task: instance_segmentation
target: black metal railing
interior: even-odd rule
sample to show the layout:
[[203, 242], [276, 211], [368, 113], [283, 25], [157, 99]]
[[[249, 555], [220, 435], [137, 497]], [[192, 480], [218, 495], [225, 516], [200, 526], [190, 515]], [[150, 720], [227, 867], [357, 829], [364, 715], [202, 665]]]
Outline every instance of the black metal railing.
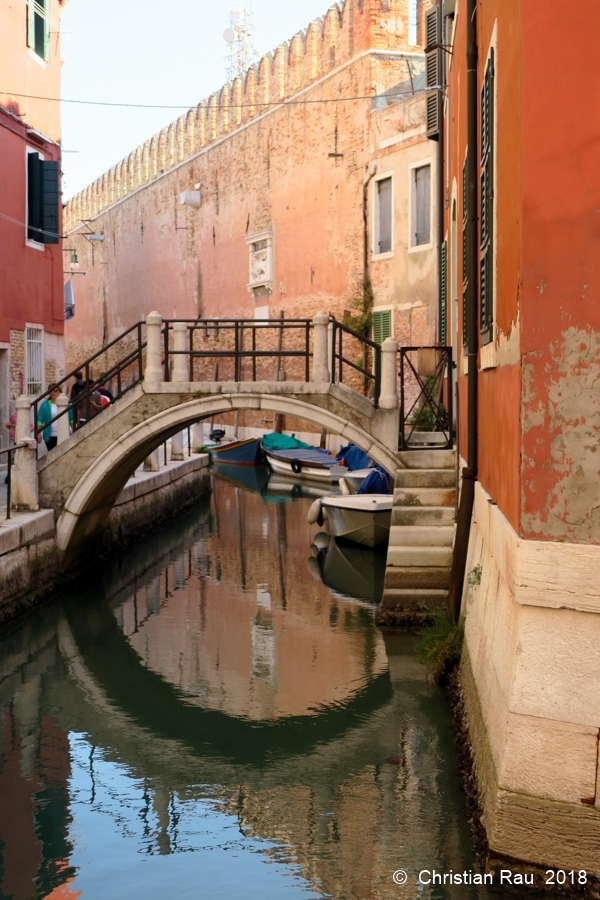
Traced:
[[[276, 319], [163, 319], [162, 336], [162, 362], [166, 382], [172, 379], [172, 367], [177, 356], [184, 355], [190, 382], [213, 381], [274, 380], [280, 379], [282, 360], [298, 361], [292, 367], [291, 380], [310, 380], [313, 353], [311, 348], [312, 318], [285, 319], [281, 317]], [[54, 384], [62, 393], [77, 373], [81, 372], [85, 386], [64, 409], [42, 423], [38, 422], [40, 407], [50, 396], [50, 390], [33, 398], [33, 435], [39, 444], [43, 431], [67, 414], [74, 430], [89, 422], [97, 412], [91, 398], [100, 386], [108, 386], [116, 401], [143, 380], [146, 343], [144, 339], [145, 322], [140, 321], [106, 345]], [[331, 343], [330, 373], [332, 382], [346, 383], [372, 400], [377, 408], [381, 389], [381, 349], [380, 345], [330, 317]], [[174, 325], [181, 322], [186, 324], [185, 349], [174, 350]], [[126, 346], [122, 356], [116, 348], [120, 341]], [[218, 364], [223, 361], [230, 361], [225, 372]], [[211, 359], [214, 363], [212, 371], [207, 371], [206, 364]], [[345, 368], [351, 370], [350, 378], [346, 376]]]
[[[74, 430], [92, 419], [97, 411], [93, 409], [91, 398], [98, 388], [110, 384], [114, 400], [119, 399], [143, 379], [143, 353], [146, 346], [143, 336], [144, 323], [140, 321], [106, 345], [62, 378], [54, 383], [52, 389], [58, 388], [61, 394], [78, 372], [82, 373], [85, 386], [73, 399], [69, 406], [43, 424], [39, 424], [39, 411], [43, 402], [50, 397], [51, 391], [36, 395], [32, 403], [33, 413], [33, 435], [37, 441], [44, 430], [64, 416], [68, 416]], [[119, 342], [134, 345], [125, 351], [124, 355], [112, 362], [110, 358]], [[94, 378], [94, 369], [102, 368], [101, 373]]]
[[11, 473], [13, 461], [12, 459], [12, 455], [14, 451], [28, 446], [27, 442], [23, 442], [0, 450], [0, 455], [8, 454], [7, 467], [7, 476], [6, 481], [7, 487], [6, 510], [6, 519], [11, 519]]
[[429, 346], [425, 347], [400, 347], [400, 417], [399, 450], [407, 450], [427, 448], [453, 449], [453, 432], [452, 347]]
[[[348, 367], [359, 374], [364, 394], [372, 400], [377, 409], [381, 390], [381, 345], [348, 327], [332, 317], [330, 321], [332, 328], [331, 353], [330, 368], [332, 382], [344, 383], [344, 366]], [[346, 355], [349, 341], [354, 349], [355, 358]], [[346, 345], [346, 351], [344, 347], [344, 340]]]
[[[312, 357], [310, 346], [310, 336], [312, 328], [312, 319], [270, 319], [260, 320], [248, 319], [202, 319], [198, 320], [178, 319], [163, 320], [163, 359], [165, 380], [170, 380], [172, 364], [176, 355], [188, 356], [189, 382], [211, 380], [231, 380], [237, 382], [245, 380], [247, 375], [245, 362], [249, 360], [251, 369], [251, 381], [257, 381], [257, 364], [262, 360], [298, 359], [302, 361], [302, 373], [306, 382], [310, 379], [310, 361]], [[232, 360], [231, 377], [216, 379], [203, 377], [197, 378], [202, 360], [222, 361]], [[175, 351], [173, 347], [173, 324], [183, 322], [187, 325], [186, 350]], [[285, 337], [293, 346], [283, 347]]]

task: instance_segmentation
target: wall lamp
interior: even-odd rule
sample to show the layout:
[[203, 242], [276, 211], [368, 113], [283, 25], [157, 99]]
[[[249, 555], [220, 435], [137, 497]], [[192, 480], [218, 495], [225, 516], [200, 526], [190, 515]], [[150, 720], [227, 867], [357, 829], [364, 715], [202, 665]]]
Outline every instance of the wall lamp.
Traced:
[[79, 268], [79, 262], [77, 254], [75, 248], [63, 248], [63, 252], [69, 252], [72, 254], [70, 264], [72, 268]]

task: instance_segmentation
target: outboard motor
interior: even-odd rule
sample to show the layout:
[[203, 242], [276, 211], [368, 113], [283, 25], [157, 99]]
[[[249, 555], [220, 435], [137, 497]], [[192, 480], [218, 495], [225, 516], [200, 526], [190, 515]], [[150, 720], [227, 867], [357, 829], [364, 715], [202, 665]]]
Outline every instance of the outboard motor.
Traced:
[[225, 430], [221, 429], [213, 429], [210, 433], [209, 437], [212, 442], [219, 443], [225, 435]]

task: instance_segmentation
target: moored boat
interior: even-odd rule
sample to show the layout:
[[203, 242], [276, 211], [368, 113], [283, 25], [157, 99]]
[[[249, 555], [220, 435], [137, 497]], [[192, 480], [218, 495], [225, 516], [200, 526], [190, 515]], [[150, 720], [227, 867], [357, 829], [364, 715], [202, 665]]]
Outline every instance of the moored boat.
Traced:
[[358, 544], [375, 547], [388, 542], [393, 501], [392, 495], [372, 494], [328, 496], [316, 501], [311, 507], [308, 518], [309, 522], [321, 522], [326, 519], [330, 534], [336, 537], [344, 538]]
[[237, 440], [226, 442], [217, 442], [206, 447], [212, 455], [215, 462], [224, 463], [231, 465], [241, 465], [252, 466], [260, 464], [263, 460], [263, 454], [260, 439], [256, 438], [252, 438], [244, 440]]
[[264, 451], [268, 462], [273, 471], [278, 474], [296, 478], [323, 482], [330, 484], [338, 483], [340, 477], [347, 473], [348, 469], [339, 465], [337, 459], [317, 450], [298, 448], [274, 451], [265, 448]]

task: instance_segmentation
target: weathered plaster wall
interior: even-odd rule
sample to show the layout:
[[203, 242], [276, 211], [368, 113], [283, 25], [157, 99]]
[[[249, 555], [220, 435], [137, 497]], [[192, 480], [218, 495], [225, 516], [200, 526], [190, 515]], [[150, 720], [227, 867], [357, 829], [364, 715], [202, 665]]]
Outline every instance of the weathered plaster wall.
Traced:
[[[600, 13], [594, 0], [584, 0], [575, 19], [567, 0], [558, 0], [552, 16], [540, 16], [533, 2], [523, 3], [523, 175], [522, 349], [524, 362], [521, 531], [530, 538], [600, 543], [600, 395], [597, 388], [600, 371], [600, 267], [598, 259], [600, 192], [597, 165], [600, 148], [600, 126], [587, 112], [600, 104], [600, 84], [594, 64], [595, 28], [581, 26], [581, 22], [599, 23]], [[555, 66], [545, 48], [560, 40], [562, 66]], [[578, 74], [566, 87], [563, 67]], [[560, 102], [561, 116], [555, 113]]]
[[[494, 338], [493, 343], [481, 351], [479, 362], [481, 370], [478, 387], [479, 451], [478, 464], [480, 481], [516, 529], [519, 524], [520, 496], [520, 310], [522, 191], [522, 171], [520, 137], [522, 126], [521, 80], [521, 0], [508, 5], [499, 0], [487, 0], [477, 6], [477, 33], [479, 50], [478, 81], [481, 88], [490, 45], [495, 47], [496, 111], [496, 151], [494, 192], [496, 197]], [[448, 216], [449, 260], [452, 254], [450, 221], [452, 185], [454, 181], [457, 201], [457, 264], [458, 320], [451, 325], [459, 334], [455, 341], [461, 353], [458, 362], [461, 417], [459, 426], [461, 454], [466, 455], [467, 423], [466, 369], [463, 362], [462, 329], [463, 254], [462, 249], [462, 173], [467, 143], [466, 38], [464, 7], [462, 3], [457, 6], [453, 49], [448, 72], [449, 115], [446, 120], [449, 131], [446, 183]]]

